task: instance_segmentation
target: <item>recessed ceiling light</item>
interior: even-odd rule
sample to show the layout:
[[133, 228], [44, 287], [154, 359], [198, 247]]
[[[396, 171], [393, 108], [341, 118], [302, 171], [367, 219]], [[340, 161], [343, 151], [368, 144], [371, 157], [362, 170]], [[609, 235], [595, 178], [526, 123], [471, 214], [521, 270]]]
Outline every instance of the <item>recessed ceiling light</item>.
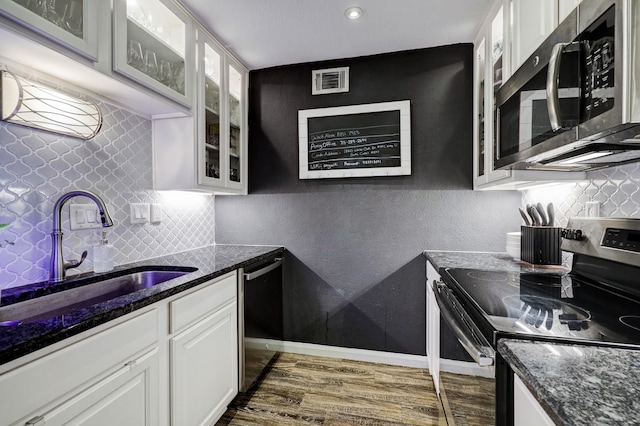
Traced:
[[362, 9], [358, 7], [351, 7], [347, 9], [346, 8], [345, 15], [346, 17], [352, 20], [353, 20], [357, 19], [361, 17], [363, 13]]

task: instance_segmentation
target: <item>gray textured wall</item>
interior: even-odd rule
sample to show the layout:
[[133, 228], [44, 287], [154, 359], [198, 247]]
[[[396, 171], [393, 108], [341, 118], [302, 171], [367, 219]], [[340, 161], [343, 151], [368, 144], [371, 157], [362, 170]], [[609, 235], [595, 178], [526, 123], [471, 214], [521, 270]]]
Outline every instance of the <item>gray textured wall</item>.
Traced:
[[[283, 244], [290, 252], [285, 272], [285, 339], [294, 341], [413, 354], [425, 355], [425, 263], [421, 254], [424, 249], [504, 251], [505, 233], [520, 227], [515, 212], [520, 203], [520, 194], [515, 192], [473, 192], [472, 187], [472, 45], [457, 45], [321, 63], [303, 64], [255, 71], [250, 74], [249, 133], [249, 195], [244, 197], [216, 197], [216, 243]], [[304, 109], [403, 100], [411, 100], [412, 138], [412, 176], [309, 180], [298, 180], [297, 110]], [[350, 93], [336, 95], [311, 96], [311, 70], [345, 65], [351, 67]]]

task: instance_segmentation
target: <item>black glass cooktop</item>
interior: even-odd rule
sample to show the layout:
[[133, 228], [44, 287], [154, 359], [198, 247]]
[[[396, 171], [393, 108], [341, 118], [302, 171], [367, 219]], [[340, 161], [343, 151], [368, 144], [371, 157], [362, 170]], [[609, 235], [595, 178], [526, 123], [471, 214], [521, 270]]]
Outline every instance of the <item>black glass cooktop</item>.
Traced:
[[631, 297], [615, 293], [597, 283], [576, 275], [560, 273], [531, 273], [488, 271], [469, 269], [447, 269], [444, 275], [449, 277], [448, 282], [454, 284], [454, 290], [459, 296], [469, 314], [468, 304], [472, 305], [472, 310], [483, 317], [495, 331], [521, 335], [531, 338], [538, 336], [554, 338], [635, 344], [640, 344], [640, 303]]

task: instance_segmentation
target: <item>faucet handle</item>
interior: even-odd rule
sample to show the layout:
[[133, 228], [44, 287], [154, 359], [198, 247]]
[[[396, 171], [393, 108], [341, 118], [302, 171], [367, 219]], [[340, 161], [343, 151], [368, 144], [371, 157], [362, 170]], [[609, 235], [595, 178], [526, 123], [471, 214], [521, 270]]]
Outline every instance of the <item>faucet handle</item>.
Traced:
[[82, 254], [80, 260], [70, 260], [66, 262], [64, 262], [64, 270], [75, 268], [80, 266], [86, 258], [88, 253], [85, 249]]

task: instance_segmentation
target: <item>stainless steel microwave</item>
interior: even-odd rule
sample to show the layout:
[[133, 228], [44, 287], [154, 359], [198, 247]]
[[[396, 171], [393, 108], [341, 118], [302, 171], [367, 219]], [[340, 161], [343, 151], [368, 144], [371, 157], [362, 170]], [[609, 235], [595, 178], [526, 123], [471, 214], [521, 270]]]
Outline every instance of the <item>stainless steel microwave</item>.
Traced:
[[640, 0], [583, 0], [577, 7], [496, 93], [497, 141], [494, 164], [499, 169], [587, 170], [640, 160]]

